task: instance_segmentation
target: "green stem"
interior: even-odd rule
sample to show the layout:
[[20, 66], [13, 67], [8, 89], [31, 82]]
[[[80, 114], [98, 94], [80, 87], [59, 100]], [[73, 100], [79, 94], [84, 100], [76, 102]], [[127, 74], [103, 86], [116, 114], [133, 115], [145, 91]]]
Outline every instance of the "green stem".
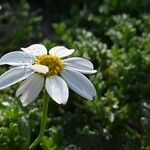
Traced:
[[30, 145], [29, 150], [33, 150], [40, 142], [42, 138], [44, 135], [44, 134], [46, 123], [47, 118], [48, 106], [49, 99], [48, 98], [46, 90], [45, 93], [43, 103], [43, 109], [41, 117], [41, 124], [40, 131], [38, 136], [32, 144]]

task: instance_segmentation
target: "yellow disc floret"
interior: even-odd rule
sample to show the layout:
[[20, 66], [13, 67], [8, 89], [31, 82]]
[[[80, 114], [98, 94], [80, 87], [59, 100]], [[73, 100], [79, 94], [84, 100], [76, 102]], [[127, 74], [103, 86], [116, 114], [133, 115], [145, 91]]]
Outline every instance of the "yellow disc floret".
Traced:
[[35, 64], [38, 64], [47, 66], [49, 68], [49, 72], [45, 75], [48, 76], [59, 75], [62, 70], [64, 66], [63, 62], [59, 57], [52, 55], [39, 55], [41, 56], [37, 56], [35, 60]]

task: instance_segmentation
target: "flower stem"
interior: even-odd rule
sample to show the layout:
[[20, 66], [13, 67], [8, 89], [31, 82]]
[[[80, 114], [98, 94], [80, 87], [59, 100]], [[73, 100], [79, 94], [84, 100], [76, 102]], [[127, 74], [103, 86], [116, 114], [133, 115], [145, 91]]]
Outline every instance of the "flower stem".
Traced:
[[41, 117], [41, 124], [40, 131], [38, 136], [32, 144], [30, 145], [29, 150], [33, 150], [40, 142], [42, 138], [44, 135], [45, 128], [47, 119], [48, 107], [49, 100], [48, 97], [46, 90], [45, 93], [43, 103], [43, 109]]

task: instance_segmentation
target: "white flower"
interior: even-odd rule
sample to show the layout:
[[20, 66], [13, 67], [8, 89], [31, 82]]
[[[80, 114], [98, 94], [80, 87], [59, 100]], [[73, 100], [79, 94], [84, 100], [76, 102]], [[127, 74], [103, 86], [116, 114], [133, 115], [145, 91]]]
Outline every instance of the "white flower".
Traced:
[[83, 97], [91, 101], [96, 94], [96, 91], [93, 85], [83, 74], [89, 74], [97, 72], [93, 68], [93, 64], [89, 61], [85, 59], [77, 57], [68, 58], [66, 59], [61, 59], [70, 55], [75, 51], [72, 49], [70, 50], [62, 46], [58, 46], [51, 48], [47, 55], [47, 49], [43, 45], [39, 44], [34, 44], [26, 48], [21, 48], [22, 51], [17, 51], [11, 52], [3, 56], [0, 60], [0, 65], [7, 65], [16, 66], [11, 69], [0, 76], [0, 89], [6, 88], [20, 81], [24, 80], [16, 92], [16, 96], [20, 98], [23, 106], [26, 106], [32, 102], [38, 96], [42, 89], [44, 84], [47, 91], [50, 96], [53, 100], [59, 104], [66, 104], [68, 99], [69, 93], [68, 87]]

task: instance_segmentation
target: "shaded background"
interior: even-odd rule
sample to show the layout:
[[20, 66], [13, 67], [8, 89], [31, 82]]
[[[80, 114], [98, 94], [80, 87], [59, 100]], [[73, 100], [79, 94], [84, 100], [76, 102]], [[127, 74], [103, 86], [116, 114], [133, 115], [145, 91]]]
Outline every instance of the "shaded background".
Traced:
[[[74, 48], [76, 51], [74, 56], [80, 56], [90, 60], [98, 71], [95, 75], [88, 76], [94, 84], [97, 90], [97, 96], [93, 102], [89, 102], [71, 91], [70, 92], [69, 102], [64, 106], [57, 105], [55, 102], [51, 101], [49, 105], [48, 122], [45, 136], [37, 150], [150, 150], [150, 0], [92, 0], [31, 0], [0, 0], [0, 56], [10, 51], [17, 50], [21, 47], [25, 47], [35, 43], [42, 43], [49, 49], [56, 45], [64, 45], [69, 48]], [[15, 92], [19, 84], [0, 91], [0, 150], [27, 150], [29, 143], [33, 141], [38, 134], [39, 130], [40, 114], [42, 106], [42, 92], [39, 100], [25, 108], [22, 107], [19, 100], [15, 98]], [[0, 73], [2, 74], [9, 66], [1, 66]]]

